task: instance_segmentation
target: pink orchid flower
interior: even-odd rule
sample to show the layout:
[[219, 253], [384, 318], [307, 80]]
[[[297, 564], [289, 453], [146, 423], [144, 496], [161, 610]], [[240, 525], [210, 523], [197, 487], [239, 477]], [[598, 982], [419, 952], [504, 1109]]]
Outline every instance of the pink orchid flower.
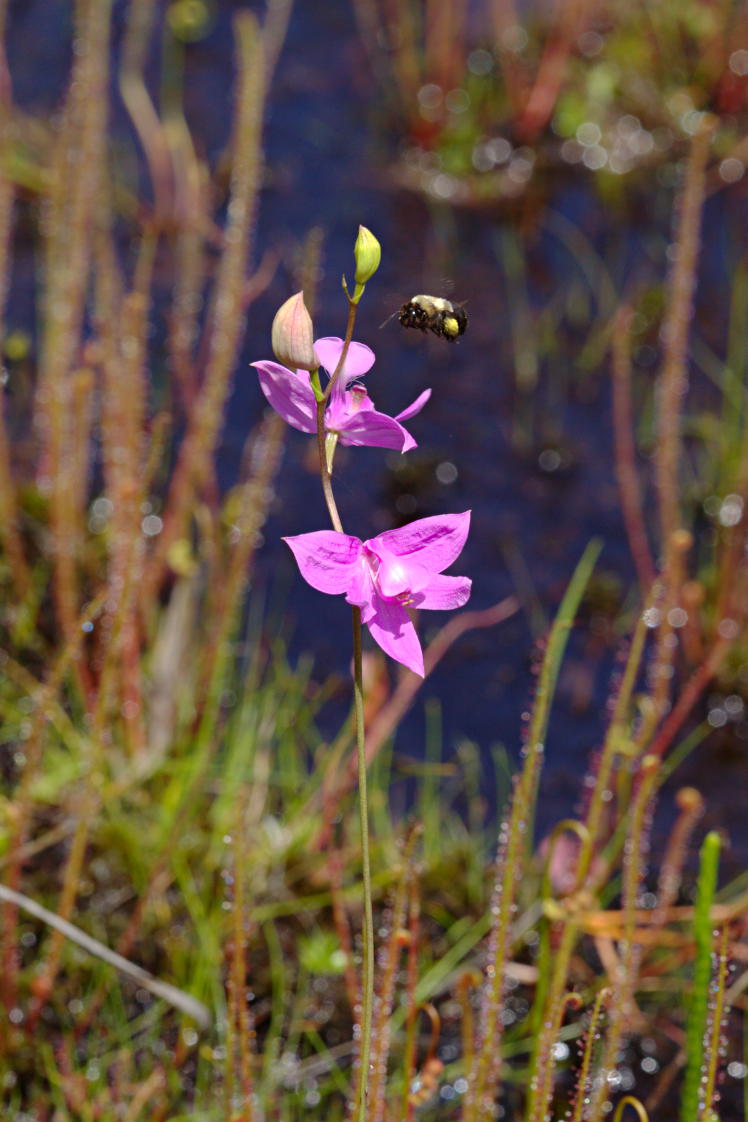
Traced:
[[472, 583], [469, 578], [441, 575], [462, 551], [469, 528], [470, 514], [465, 513], [427, 517], [363, 542], [356, 537], [333, 531], [321, 531], [283, 538], [293, 552], [303, 578], [317, 590], [331, 594], [345, 594], [347, 602], [362, 609], [362, 618], [376, 643], [390, 656], [423, 677], [424, 673], [423, 654], [415, 629], [406, 608], [449, 609], [460, 607], [468, 600]]
[[[404, 452], [416, 447], [416, 442], [400, 422], [417, 414], [432, 395], [428, 388], [408, 407], [393, 418], [376, 410], [364, 387], [354, 383], [368, 372], [374, 362], [374, 353], [367, 345], [351, 342], [344, 366], [335, 382], [325, 411], [325, 428], [327, 432], [336, 434], [341, 444], [390, 448]], [[316, 433], [316, 403], [307, 370], [290, 370], [275, 361], [260, 361], [252, 364], [258, 371], [261, 388], [271, 406], [292, 426], [306, 433]], [[314, 349], [321, 365], [330, 375], [336, 369], [343, 347], [342, 339], [332, 337], [316, 340]]]

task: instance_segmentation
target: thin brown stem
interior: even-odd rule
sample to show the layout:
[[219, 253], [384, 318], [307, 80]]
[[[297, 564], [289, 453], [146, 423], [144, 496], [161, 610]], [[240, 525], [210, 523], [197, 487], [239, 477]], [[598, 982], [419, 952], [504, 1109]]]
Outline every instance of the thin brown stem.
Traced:
[[630, 334], [631, 312], [629, 308], [623, 308], [616, 317], [612, 335], [613, 375], [613, 411], [616, 472], [625, 527], [642, 594], [646, 595], [655, 578], [655, 567], [649, 545], [643, 511], [642, 494], [636, 463], [631, 394], [632, 379]]
[[353, 300], [349, 300], [348, 318], [343, 346], [338, 362], [323, 393], [323, 400], [325, 404], [328, 401], [337, 380], [344, 366], [352, 338], [357, 312], [358, 305]]
[[701, 211], [704, 197], [705, 171], [714, 124], [713, 119], [707, 117], [693, 139], [687, 166], [683, 192], [680, 200], [674, 249], [675, 258], [668, 290], [668, 305], [663, 326], [664, 358], [658, 390], [656, 474], [660, 517], [660, 543], [667, 563], [668, 544], [680, 524], [678, 488], [678, 472], [681, 442], [681, 412], [687, 381], [687, 345], [696, 280], [696, 273], [700, 236]]

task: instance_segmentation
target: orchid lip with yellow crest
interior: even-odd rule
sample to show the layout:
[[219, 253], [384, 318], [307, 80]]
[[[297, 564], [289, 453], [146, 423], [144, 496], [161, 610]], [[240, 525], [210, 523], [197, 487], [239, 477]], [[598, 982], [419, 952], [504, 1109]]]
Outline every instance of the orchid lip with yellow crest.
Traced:
[[315, 370], [320, 365], [313, 346], [314, 333], [312, 320], [304, 302], [303, 293], [298, 292], [287, 300], [277, 311], [272, 324], [271, 335], [272, 350], [279, 362], [292, 369]]

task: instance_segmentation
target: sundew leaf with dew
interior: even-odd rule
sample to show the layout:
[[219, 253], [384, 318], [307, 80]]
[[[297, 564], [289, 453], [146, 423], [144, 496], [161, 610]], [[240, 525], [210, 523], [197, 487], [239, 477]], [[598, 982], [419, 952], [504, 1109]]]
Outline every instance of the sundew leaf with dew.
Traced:
[[720, 845], [720, 835], [712, 830], [705, 838], [700, 851], [700, 865], [693, 923], [693, 931], [696, 944], [693, 989], [688, 1010], [686, 1045], [686, 1069], [681, 1102], [681, 1122], [693, 1122], [705, 1115], [700, 1102], [702, 1078], [709, 1057], [705, 1056], [705, 1044], [712, 965], [713, 926], [711, 915], [716, 890]]
[[475, 1122], [492, 1112], [499, 1066], [500, 1016], [505, 980], [505, 965], [510, 952], [513, 934], [512, 928], [517, 888], [524, 857], [524, 847], [531, 836], [539, 776], [552, 702], [569, 635], [583, 595], [602, 547], [600, 540], [593, 539], [586, 548], [574, 572], [551, 629], [539, 677], [525, 745], [523, 768], [516, 783], [509, 821], [503, 829], [493, 910], [494, 920], [491, 937], [492, 970], [484, 986], [481, 1002], [480, 1042], [470, 1080], [470, 1091], [465, 1110], [465, 1122]]

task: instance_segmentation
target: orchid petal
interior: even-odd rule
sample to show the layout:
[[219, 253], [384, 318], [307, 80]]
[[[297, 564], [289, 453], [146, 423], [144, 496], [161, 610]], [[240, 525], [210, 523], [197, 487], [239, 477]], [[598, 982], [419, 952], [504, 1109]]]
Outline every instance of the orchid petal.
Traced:
[[368, 621], [368, 627], [373, 639], [387, 654], [413, 671], [420, 676], [424, 676], [423, 654], [415, 628], [405, 609], [399, 602], [386, 601], [375, 595], [374, 602], [375, 612]]
[[416, 442], [403, 426], [393, 418], [374, 409], [363, 409], [351, 414], [339, 424], [338, 430], [341, 444], [390, 448], [402, 452], [407, 451], [416, 446]]
[[383, 596], [389, 598], [399, 597], [406, 593], [419, 592], [427, 587], [436, 575], [430, 570], [421, 565], [410, 556], [401, 557], [380, 548], [378, 553], [379, 565], [377, 575], [377, 584]]
[[[355, 342], [351, 342], [347, 353], [344, 367], [337, 381], [344, 386], [359, 377], [363, 377], [373, 366], [375, 359], [374, 352], [366, 345]], [[314, 349], [322, 367], [332, 376], [337, 366], [343, 347], [343, 340], [336, 337], [325, 337], [315, 341]]]
[[400, 557], [412, 556], [418, 565], [434, 573], [440, 573], [454, 561], [463, 548], [469, 528], [470, 511], [462, 513], [433, 516], [415, 521], [406, 526], [385, 532], [363, 544], [378, 555], [390, 553]]
[[430, 583], [420, 591], [414, 593], [411, 598], [411, 606], [419, 609], [423, 608], [427, 609], [448, 610], [464, 606], [470, 595], [472, 582], [469, 578], [437, 575], [432, 577]]
[[311, 586], [322, 592], [333, 594], [346, 593], [357, 584], [358, 570], [362, 567], [360, 561], [361, 543], [358, 538], [333, 531], [319, 531], [283, 538], [293, 552], [302, 576]]
[[395, 415], [395, 419], [401, 422], [414, 416], [420, 411], [430, 398], [432, 392], [430, 388], [424, 391], [403, 411]]
[[258, 370], [261, 389], [271, 406], [288, 424], [306, 433], [314, 433], [316, 429], [316, 403], [307, 372], [297, 372], [271, 361], [259, 361], [251, 364]]

